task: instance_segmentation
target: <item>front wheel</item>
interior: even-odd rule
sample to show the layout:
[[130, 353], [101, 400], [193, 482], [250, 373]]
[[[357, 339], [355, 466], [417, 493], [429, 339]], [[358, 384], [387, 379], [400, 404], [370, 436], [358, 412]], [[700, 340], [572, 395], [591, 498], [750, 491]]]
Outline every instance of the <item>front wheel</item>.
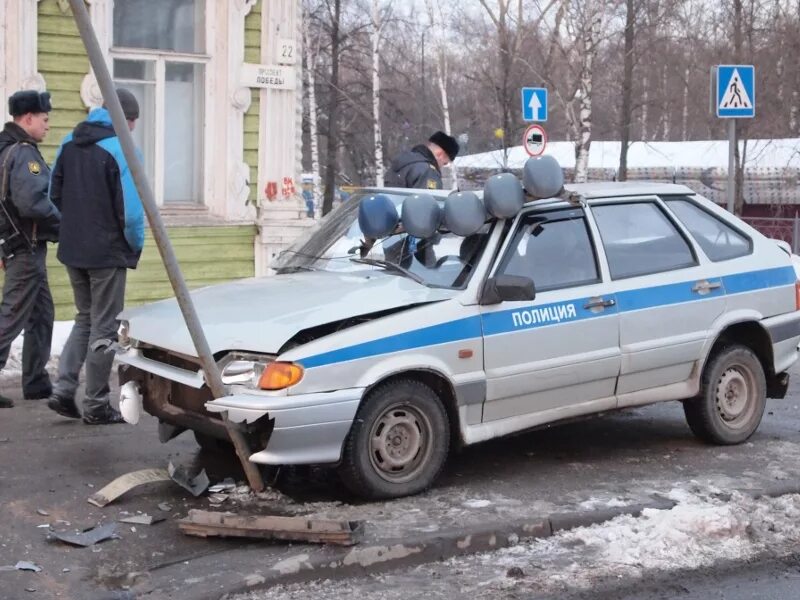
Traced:
[[726, 445], [737, 444], [745, 441], [755, 432], [760, 423], [766, 403], [766, 381], [763, 368], [757, 356], [747, 346], [733, 345], [725, 348], [710, 358], [704, 370], [700, 395], [696, 398], [684, 401], [684, 410], [687, 421], [694, 434], [702, 440], [712, 443]]
[[449, 447], [449, 423], [445, 409], [438, 395], [425, 384], [411, 379], [388, 382], [378, 387], [370, 393], [359, 409], [345, 444], [342, 461], [339, 470], [343, 483], [355, 494], [371, 499], [399, 497], [419, 493], [431, 485], [444, 465]]

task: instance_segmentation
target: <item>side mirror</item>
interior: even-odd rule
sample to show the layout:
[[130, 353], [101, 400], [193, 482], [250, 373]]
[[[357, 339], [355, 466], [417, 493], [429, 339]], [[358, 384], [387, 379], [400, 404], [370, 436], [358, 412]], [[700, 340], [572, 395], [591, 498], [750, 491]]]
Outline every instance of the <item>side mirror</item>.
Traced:
[[527, 277], [511, 275], [499, 275], [496, 277], [490, 278], [486, 281], [480, 301], [480, 305], [488, 305], [495, 304], [505, 301], [518, 301], [531, 300], [535, 299], [535, 288], [533, 280]]

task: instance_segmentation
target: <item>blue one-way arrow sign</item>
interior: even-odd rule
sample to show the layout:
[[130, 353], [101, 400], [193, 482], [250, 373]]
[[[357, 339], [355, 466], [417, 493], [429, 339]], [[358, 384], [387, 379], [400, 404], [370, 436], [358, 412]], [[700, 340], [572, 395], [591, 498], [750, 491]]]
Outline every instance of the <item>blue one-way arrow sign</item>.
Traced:
[[548, 115], [548, 93], [546, 88], [532, 88], [526, 87], [521, 89], [522, 101], [522, 110], [523, 120], [529, 122], [543, 122], [547, 121]]

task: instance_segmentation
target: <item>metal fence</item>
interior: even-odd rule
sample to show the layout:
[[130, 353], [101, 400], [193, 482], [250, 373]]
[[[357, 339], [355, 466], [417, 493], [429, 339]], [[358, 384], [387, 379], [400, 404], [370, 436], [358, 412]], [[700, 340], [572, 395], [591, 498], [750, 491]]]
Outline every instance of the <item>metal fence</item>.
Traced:
[[789, 243], [792, 249], [793, 253], [797, 254], [800, 247], [800, 219], [796, 216], [792, 218], [768, 217], [743, 217], [743, 220], [756, 229], [768, 238], [779, 239]]

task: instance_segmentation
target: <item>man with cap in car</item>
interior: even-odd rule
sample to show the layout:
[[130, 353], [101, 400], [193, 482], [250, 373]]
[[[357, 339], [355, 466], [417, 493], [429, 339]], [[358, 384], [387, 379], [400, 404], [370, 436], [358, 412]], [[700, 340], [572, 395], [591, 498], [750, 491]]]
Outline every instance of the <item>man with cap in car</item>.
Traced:
[[437, 131], [428, 140], [426, 144], [417, 145], [410, 150], [403, 152], [393, 160], [389, 171], [386, 175], [386, 186], [391, 187], [417, 188], [434, 190], [443, 188], [441, 168], [453, 161], [459, 152], [459, 145], [455, 138], [441, 131]]
[[[51, 382], [45, 368], [50, 354], [54, 315], [54, 306], [48, 283], [46, 265], [46, 242], [58, 241], [60, 213], [48, 197], [49, 169], [38, 148], [49, 130], [50, 93], [24, 89], [15, 93], [8, 100], [9, 112], [13, 120], [7, 123], [0, 135], [0, 262], [5, 270], [2, 300], [0, 304], [0, 370], [6, 365], [13, 340], [24, 330], [22, 361], [22, 392], [26, 399], [46, 398], [51, 392]], [[0, 395], [0, 409], [14, 406], [10, 398]]]
[[[63, 141], [53, 166], [51, 197], [62, 213], [62, 228], [57, 257], [66, 267], [73, 291], [77, 312], [75, 323], [59, 359], [58, 376], [48, 407], [64, 417], [79, 419], [90, 425], [121, 423], [123, 417], [111, 406], [109, 381], [114, 355], [106, 350], [105, 340], [117, 340], [117, 315], [123, 310], [127, 270], [137, 266], [144, 243], [144, 214], [143, 207], [106, 105], [91, 111], [85, 121], [79, 124]], [[128, 89], [121, 88], [116, 91], [129, 129], [133, 130], [139, 115], [138, 100]], [[86, 367], [83, 412], [79, 412], [75, 399], [81, 368]]]

